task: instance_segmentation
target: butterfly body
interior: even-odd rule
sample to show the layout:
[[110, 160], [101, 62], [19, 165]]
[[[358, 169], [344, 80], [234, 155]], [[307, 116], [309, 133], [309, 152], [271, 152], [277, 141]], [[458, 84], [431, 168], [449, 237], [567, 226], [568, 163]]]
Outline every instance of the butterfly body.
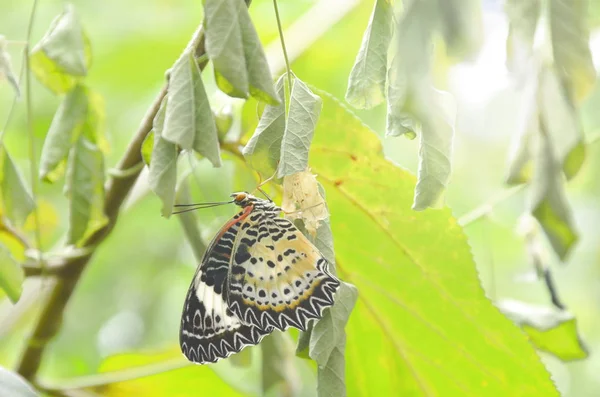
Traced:
[[281, 331], [293, 326], [304, 331], [310, 321], [321, 317], [323, 310], [333, 304], [334, 295], [340, 283], [338, 279], [329, 272], [328, 263], [323, 256], [289, 220], [278, 217], [282, 210], [271, 201], [260, 199], [246, 193], [234, 193], [234, 202], [243, 209], [222, 227], [209, 246], [190, 286], [182, 314], [180, 340], [182, 352], [191, 361], [198, 363], [214, 362], [239, 351], [246, 346], [258, 344], [262, 338], [277, 329]]

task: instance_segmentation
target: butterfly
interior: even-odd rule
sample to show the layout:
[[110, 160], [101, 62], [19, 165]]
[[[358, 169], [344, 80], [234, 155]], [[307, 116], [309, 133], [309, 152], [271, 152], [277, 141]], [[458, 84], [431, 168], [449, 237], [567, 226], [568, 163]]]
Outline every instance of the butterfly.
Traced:
[[292, 327], [305, 331], [310, 321], [320, 319], [324, 309], [333, 305], [334, 297], [341, 282], [329, 271], [328, 262], [318, 250], [296, 227], [290, 220], [279, 217], [283, 210], [270, 200], [261, 199], [245, 192], [231, 194], [232, 201], [208, 204], [209, 206], [230, 203], [236, 204], [242, 209], [221, 228], [209, 245], [189, 287], [183, 309], [180, 332], [180, 347], [187, 359], [198, 364], [211, 363], [241, 351], [244, 347], [257, 344], [267, 335], [276, 330], [285, 330]]

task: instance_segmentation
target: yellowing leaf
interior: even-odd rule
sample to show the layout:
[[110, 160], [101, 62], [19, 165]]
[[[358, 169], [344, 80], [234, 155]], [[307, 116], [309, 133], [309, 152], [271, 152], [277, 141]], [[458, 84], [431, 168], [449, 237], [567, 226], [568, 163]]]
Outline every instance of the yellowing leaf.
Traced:
[[281, 207], [287, 213], [286, 217], [291, 220], [298, 219], [302, 219], [308, 232], [314, 237], [321, 222], [329, 217], [329, 213], [325, 202], [319, 191], [317, 180], [310, 170], [307, 170], [290, 175], [284, 177], [283, 184], [284, 193]]
[[554, 355], [560, 359], [566, 361], [586, 358], [589, 354], [586, 346], [580, 337], [577, 330], [577, 322], [574, 316], [568, 312], [541, 306], [510, 300], [504, 300], [497, 303], [497, 306], [510, 318], [522, 327], [527, 334], [534, 345], [539, 349]]
[[[25, 278], [24, 273], [19, 263], [14, 258], [7, 248], [0, 244], [0, 290], [3, 290], [12, 302], [16, 303], [21, 295], [23, 282]], [[2, 386], [0, 383], [0, 390], [2, 390]]]
[[560, 165], [556, 158], [555, 151], [543, 121], [540, 121], [540, 139], [535, 164], [535, 170], [532, 182], [531, 199], [531, 212], [540, 223], [554, 250], [563, 261], [578, 240], [571, 209], [564, 190], [564, 182]]
[[39, 43], [35, 45], [30, 56], [31, 68], [38, 79], [50, 89], [56, 93], [65, 93], [71, 90], [80, 78], [86, 75], [91, 62], [91, 51], [90, 44], [71, 5], [66, 5], [64, 12], [54, 19], [49, 29]]
[[25, 183], [21, 174], [3, 144], [0, 144], [0, 212], [17, 224], [23, 224], [28, 216], [35, 207], [35, 203], [31, 194]]

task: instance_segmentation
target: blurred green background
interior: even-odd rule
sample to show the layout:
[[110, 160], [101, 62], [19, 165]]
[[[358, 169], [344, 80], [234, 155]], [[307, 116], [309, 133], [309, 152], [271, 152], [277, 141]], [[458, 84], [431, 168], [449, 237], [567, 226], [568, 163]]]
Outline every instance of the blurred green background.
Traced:
[[[177, 339], [181, 305], [196, 264], [177, 219], [166, 220], [160, 216], [160, 201], [142, 185], [137, 187], [110, 238], [103, 244], [81, 280], [65, 314], [63, 327], [44, 358], [42, 374], [47, 377], [72, 377], [96, 372], [103, 359], [118, 352], [163, 350]], [[105, 98], [107, 132], [111, 148], [107, 160], [108, 168], [115, 164], [163, 82], [164, 76], [203, 17], [200, 0], [141, 0], [92, 2], [80, 0], [72, 2], [92, 43], [93, 63], [87, 83]], [[484, 45], [474, 60], [451, 66], [441, 58], [436, 66], [437, 81], [456, 96], [459, 108], [454, 146], [452, 179], [446, 200], [457, 218], [498, 196], [506, 188], [503, 182], [509, 145], [515, 131], [520, 92], [505, 68], [506, 18], [501, 1], [483, 1]], [[583, 170], [568, 184], [568, 193], [581, 238], [567, 264], [560, 264], [552, 254], [548, 254], [561, 298], [578, 320], [579, 332], [592, 354], [586, 360], [564, 363], [549, 355], [541, 354], [563, 396], [600, 396], [600, 357], [595, 353], [600, 346], [600, 235], [596, 232], [600, 223], [600, 179], [593, 173], [600, 168], [600, 144], [591, 145]], [[311, 34], [289, 35], [288, 43], [293, 70], [302, 80], [341, 98], [372, 9], [373, 1], [328, 0], [281, 0], [279, 9], [286, 29], [308, 15], [314, 23], [304, 26]], [[547, 291], [541, 282], [524, 281], [533, 268], [527, 257], [523, 238], [515, 231], [518, 219], [527, 204], [523, 191], [499, 203], [488, 216], [465, 227], [483, 284], [491, 299], [511, 298], [548, 305]], [[27, 280], [22, 300], [14, 307], [5, 299], [0, 302], [0, 365], [11, 367], [22, 347], [23, 336], [37, 313], [35, 299], [41, 288], [39, 280]], [[382, 137], [387, 156], [399, 165], [416, 174], [418, 142], [400, 138], [385, 138], [385, 104], [357, 114]], [[61, 185], [41, 185], [40, 193], [45, 202], [43, 213], [43, 242], [45, 250], [60, 245], [66, 226], [67, 208]], [[254, 0], [250, 12], [272, 63], [281, 66], [277, 29], [270, 0]], [[231, 162], [218, 170], [201, 167], [194, 197], [209, 200], [222, 198], [237, 186], [228, 186], [235, 169]], [[0, 33], [14, 41], [25, 40], [30, 2], [6, 0], [0, 2]], [[59, 101], [51, 92], [34, 82], [33, 97], [36, 143], [38, 153]], [[5, 138], [6, 145], [26, 176], [29, 168], [24, 106], [21, 101]], [[62, 1], [42, 0], [39, 6], [33, 31], [33, 43], [43, 35], [53, 17], [62, 11]], [[600, 126], [600, 93], [597, 88], [584, 104], [582, 116], [586, 135], [597, 134]], [[198, 214], [206, 241], [231, 213], [230, 207]], [[5, 120], [13, 93], [6, 83], [0, 86], [0, 124]], [[592, 29], [591, 46], [596, 66], [600, 60], [600, 36]], [[21, 67], [21, 46], [13, 43], [9, 48], [17, 72]], [[592, 1], [589, 16], [593, 27], [599, 20], [600, 1]], [[220, 106], [228, 101], [208, 83], [212, 103]], [[301, 372], [302, 382], [314, 385], [315, 375], [308, 370]], [[213, 80], [210, 69], [203, 73], [207, 81]], [[240, 185], [251, 186], [250, 176]]]

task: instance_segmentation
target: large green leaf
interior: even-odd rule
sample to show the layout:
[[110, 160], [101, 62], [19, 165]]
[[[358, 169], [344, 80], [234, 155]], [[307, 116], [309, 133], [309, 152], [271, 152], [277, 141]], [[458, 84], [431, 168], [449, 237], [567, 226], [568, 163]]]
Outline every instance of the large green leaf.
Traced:
[[166, 97], [162, 102], [159, 110], [153, 122], [153, 128], [154, 142], [149, 169], [149, 185], [152, 190], [161, 200], [163, 204], [161, 212], [163, 216], [168, 217], [172, 212], [175, 199], [175, 190], [177, 179], [177, 167], [178, 151], [176, 145], [164, 139], [162, 136], [165, 120], [165, 116], [167, 105]]
[[0, 368], [0, 396], [21, 397], [35, 397], [39, 396], [38, 392], [24, 379], [18, 374], [1, 367]]
[[[331, 226], [335, 237], [337, 270], [341, 278], [356, 285], [360, 292], [358, 300], [347, 327], [346, 380], [348, 395], [465, 395], [558, 396], [557, 392], [533, 348], [521, 332], [495, 309], [482, 290], [466, 239], [449, 210], [415, 212], [410, 209], [415, 178], [383, 158], [381, 143], [375, 134], [333, 99], [324, 96], [324, 106], [311, 149], [311, 166], [324, 185], [331, 214]], [[336, 360], [337, 348], [330, 355], [330, 360]], [[377, 371], [364, 371], [364, 368], [377, 368]]]
[[142, 395], [153, 396], [164, 396], [183, 397], [188, 396], [195, 391], [198, 395], [215, 396], [239, 396], [243, 395], [221, 380], [209, 366], [197, 366], [185, 361], [179, 352], [169, 352], [161, 354], [125, 354], [108, 357], [100, 366], [100, 372], [113, 375], [123, 371], [123, 380], [113, 382], [102, 386], [90, 387], [85, 389], [108, 397]]
[[54, 116], [44, 143], [41, 156], [39, 174], [40, 178], [51, 182], [56, 176], [54, 172], [61, 163], [67, 156], [71, 148], [79, 138], [83, 129], [85, 123], [88, 110], [87, 89], [81, 85], [77, 85], [66, 95]]
[[245, 2], [241, 0], [204, 0], [206, 34], [206, 51], [214, 66], [217, 85], [224, 92], [231, 96], [245, 98], [250, 94], [260, 100], [273, 104], [277, 104], [279, 100], [273, 86], [271, 75], [263, 49], [249, 15]]
[[89, 42], [81, 26], [72, 6], [67, 5], [63, 13], [54, 19], [49, 29], [41, 40], [33, 49], [31, 55], [31, 69], [39, 80], [50, 89], [56, 93], [65, 93], [71, 90], [81, 77], [86, 76], [91, 62], [91, 50]]
[[104, 157], [99, 148], [85, 137], [81, 137], [71, 150], [67, 172], [67, 193], [70, 199], [70, 217], [68, 237], [68, 243], [78, 245], [93, 233], [107, 224], [108, 219], [104, 212]]
[[[18, 300], [22, 292], [22, 285], [24, 281], [24, 273], [18, 262], [15, 259], [7, 248], [0, 244], [0, 290], [4, 291], [10, 300], [15, 304]], [[0, 391], [3, 389], [0, 381]]]
[[218, 137], [215, 123], [202, 80], [199, 68], [192, 54], [188, 53], [181, 56], [171, 69], [167, 99], [169, 105], [166, 110], [164, 125], [161, 135], [164, 139], [178, 145], [183, 149], [188, 149], [192, 148], [210, 160], [217, 167], [221, 165]]
[[560, 258], [564, 260], [578, 239], [573, 219], [572, 212], [566, 197], [562, 172], [559, 162], [556, 158], [556, 154], [544, 122], [540, 120], [540, 140], [535, 163], [535, 169], [532, 182], [531, 197], [531, 212], [541, 225], [553, 248]]
[[562, 81], [563, 87], [568, 94], [570, 99], [579, 104], [590, 92], [596, 80], [596, 73], [588, 43], [589, 39], [589, 31], [586, 23], [587, 1], [557, 0], [549, 0], [549, 20], [553, 54], [556, 67]]
[[533, 305], [522, 302], [510, 300], [504, 300], [497, 303], [498, 308], [522, 328], [529, 337], [531, 342], [539, 349], [552, 354], [564, 361], [574, 360], [586, 358], [589, 354], [586, 346], [580, 337], [577, 330], [577, 321], [571, 313], [542, 306]]
[[12, 221], [18, 224], [23, 224], [28, 216], [35, 207], [35, 203], [25, 183], [21, 174], [3, 144], [0, 144], [0, 213], [5, 215]]
[[350, 104], [358, 108], [370, 108], [377, 105], [385, 99], [385, 93], [387, 69], [387, 54], [393, 31], [393, 6], [389, 0], [377, 0], [367, 28], [362, 39], [362, 43], [349, 77], [346, 99]]

